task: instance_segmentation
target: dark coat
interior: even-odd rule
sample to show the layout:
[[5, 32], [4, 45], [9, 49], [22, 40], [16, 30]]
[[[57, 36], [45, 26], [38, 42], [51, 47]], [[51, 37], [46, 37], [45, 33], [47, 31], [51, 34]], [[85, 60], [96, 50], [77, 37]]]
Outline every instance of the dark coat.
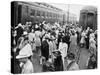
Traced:
[[62, 56], [61, 55], [59, 56], [55, 59], [54, 58], [54, 63], [55, 71], [63, 71], [63, 65]]
[[22, 36], [23, 32], [23, 28], [21, 27], [19, 27], [15, 30], [17, 30], [17, 35], [15, 39], [16, 39], [16, 43], [21, 36]]
[[87, 68], [89, 69], [93, 69], [97, 68], [97, 61], [95, 61], [89, 60], [89, 62]]
[[47, 41], [45, 39], [42, 43], [41, 48], [42, 57], [43, 55], [46, 59], [47, 61], [49, 57], [49, 45]]

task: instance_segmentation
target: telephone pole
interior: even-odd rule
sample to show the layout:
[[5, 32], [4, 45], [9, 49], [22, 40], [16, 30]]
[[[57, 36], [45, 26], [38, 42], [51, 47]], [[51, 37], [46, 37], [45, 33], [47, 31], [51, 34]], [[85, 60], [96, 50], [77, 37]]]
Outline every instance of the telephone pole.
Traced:
[[69, 23], [69, 11], [70, 5], [68, 3], [68, 7], [67, 16], [67, 23]]

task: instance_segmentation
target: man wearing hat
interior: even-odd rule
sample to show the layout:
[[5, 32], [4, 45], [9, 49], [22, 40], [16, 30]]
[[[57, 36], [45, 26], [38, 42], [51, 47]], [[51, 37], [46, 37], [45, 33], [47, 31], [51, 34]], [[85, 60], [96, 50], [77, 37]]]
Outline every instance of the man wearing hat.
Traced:
[[70, 53], [66, 56], [68, 57], [67, 61], [68, 65], [67, 63], [67, 68], [68, 72], [70, 70], [79, 70], [79, 65], [76, 63], [75, 58], [75, 54], [71, 53]]
[[22, 36], [23, 32], [23, 28], [20, 22], [16, 28], [15, 28], [17, 32], [16, 41], [16, 43], [21, 36]]
[[33, 55], [30, 44], [25, 45], [21, 50], [20, 49], [19, 55], [16, 56], [16, 60], [17, 58], [20, 62], [20, 65], [22, 69], [22, 73], [21, 71], [22, 74], [33, 73], [34, 71], [32, 62], [30, 61], [30, 57]]
[[43, 55], [46, 59], [46, 62], [48, 60], [49, 56], [49, 37], [46, 33], [44, 40], [43, 40], [41, 45], [41, 49], [42, 57]]
[[63, 63], [62, 59], [61, 52], [57, 50], [56, 50], [52, 52], [55, 58], [54, 59], [54, 65], [55, 71], [63, 71]]

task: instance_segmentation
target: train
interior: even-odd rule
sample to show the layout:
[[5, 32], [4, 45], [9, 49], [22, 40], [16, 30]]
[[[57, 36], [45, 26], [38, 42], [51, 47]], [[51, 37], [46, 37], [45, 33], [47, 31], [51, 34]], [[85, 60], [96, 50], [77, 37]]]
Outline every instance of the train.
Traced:
[[83, 8], [80, 12], [80, 14], [79, 25], [82, 26], [83, 29], [87, 29], [85, 28], [89, 27], [94, 30], [97, 30], [97, 8], [93, 6], [87, 6]]
[[[68, 18], [67, 13], [63, 10], [53, 6], [46, 3], [40, 2], [42, 3], [38, 2], [30, 2], [16, 1], [12, 1], [11, 4], [11, 26], [16, 26], [19, 24], [17, 23], [22, 23], [24, 26], [25, 23], [30, 21], [34, 24], [35, 23], [39, 23], [45, 21], [48, 23], [54, 24], [52, 23], [56, 22], [59, 22], [61, 26], [62, 25], [63, 25], [67, 23], [67, 16]], [[70, 18], [71, 18], [75, 17], [72, 15], [70, 16], [68, 17]], [[74, 19], [70, 19], [72, 20]]]
[[37, 22], [41, 22], [45, 21], [51, 23], [57, 22], [62, 23], [64, 23], [65, 18], [64, 20], [65, 15], [63, 11], [64, 10], [62, 10], [51, 5], [45, 3], [33, 2], [26, 2], [18, 1], [14, 1], [12, 2], [11, 3], [11, 25], [14, 25], [15, 26], [19, 23], [25, 24], [27, 21], [31, 21], [33, 23]]

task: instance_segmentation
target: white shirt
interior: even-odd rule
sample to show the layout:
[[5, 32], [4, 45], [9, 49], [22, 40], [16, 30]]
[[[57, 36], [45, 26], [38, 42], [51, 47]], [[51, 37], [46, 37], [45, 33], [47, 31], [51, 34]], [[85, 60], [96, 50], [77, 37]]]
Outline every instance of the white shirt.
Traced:
[[29, 33], [28, 37], [30, 41], [33, 41], [33, 38], [35, 38], [35, 34], [31, 32], [32, 33]]
[[68, 45], [65, 43], [60, 42], [59, 46], [59, 50], [62, 54], [63, 57], [66, 57], [67, 55], [67, 53]]

